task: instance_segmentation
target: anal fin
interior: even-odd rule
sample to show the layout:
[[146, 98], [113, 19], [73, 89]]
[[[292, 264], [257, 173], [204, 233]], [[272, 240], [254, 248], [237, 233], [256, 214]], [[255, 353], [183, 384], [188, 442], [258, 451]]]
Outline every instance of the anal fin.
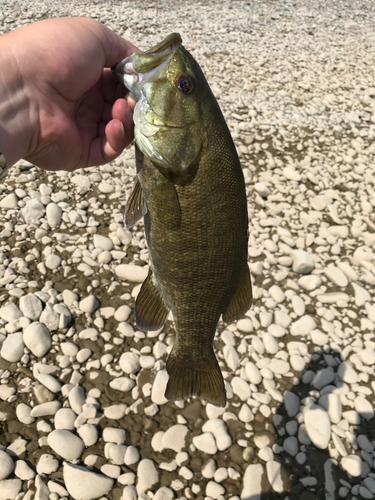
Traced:
[[169, 312], [152, 279], [152, 273], [151, 269], [148, 275], [142, 286], [135, 303], [135, 317], [137, 326], [143, 330], [152, 331], [157, 330], [162, 327], [165, 322]]
[[137, 177], [132, 191], [126, 204], [125, 209], [124, 220], [125, 226], [129, 229], [137, 223], [147, 212], [147, 207], [145, 203], [141, 186], [138, 177]]
[[251, 306], [252, 302], [252, 291], [250, 273], [248, 265], [246, 263], [246, 268], [241, 274], [240, 280], [236, 291], [228, 307], [222, 316], [223, 321], [229, 323], [239, 319], [244, 316], [244, 315]]

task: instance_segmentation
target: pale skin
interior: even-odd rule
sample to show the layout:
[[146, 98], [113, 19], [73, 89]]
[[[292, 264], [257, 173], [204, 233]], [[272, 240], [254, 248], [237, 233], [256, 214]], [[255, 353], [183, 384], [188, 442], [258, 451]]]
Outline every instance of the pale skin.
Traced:
[[133, 140], [133, 122], [132, 113], [135, 103], [112, 74], [110, 67], [139, 49], [91, 18], [60, 18], [38, 22], [0, 36], [0, 147], [10, 167], [22, 158], [45, 170], [72, 170], [103, 164], [115, 159]]

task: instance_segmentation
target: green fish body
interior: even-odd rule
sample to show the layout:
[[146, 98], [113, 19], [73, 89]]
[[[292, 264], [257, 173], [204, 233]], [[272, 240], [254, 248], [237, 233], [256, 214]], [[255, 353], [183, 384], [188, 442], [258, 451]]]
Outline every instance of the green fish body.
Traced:
[[239, 319], [250, 308], [252, 297], [250, 276], [247, 262], [248, 232], [247, 202], [243, 173], [233, 141], [218, 104], [198, 64], [182, 45], [179, 34], [173, 34], [147, 52], [134, 54], [117, 65], [114, 71], [137, 101], [134, 113], [136, 149], [137, 181], [126, 207], [125, 222], [129, 228], [144, 216], [145, 231], [151, 259], [150, 272], [142, 287], [135, 304], [136, 321], [139, 328], [151, 330], [161, 329], [171, 309], [174, 318], [176, 333], [175, 343], [167, 361], [169, 379], [165, 396], [171, 400], [183, 400], [195, 395], [215, 405], [226, 406], [226, 396], [224, 382], [213, 348], [213, 340], [220, 315], [226, 323]]

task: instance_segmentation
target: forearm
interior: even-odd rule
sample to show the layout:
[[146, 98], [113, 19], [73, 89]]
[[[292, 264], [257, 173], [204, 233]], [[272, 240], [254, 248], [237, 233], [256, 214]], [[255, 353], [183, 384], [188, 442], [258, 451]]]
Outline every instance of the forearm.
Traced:
[[20, 59], [17, 56], [17, 40], [13, 33], [0, 36], [0, 149], [3, 153], [6, 159], [8, 166], [11, 166], [29, 153], [31, 147], [32, 137], [31, 125], [32, 121], [33, 105], [30, 100], [27, 88], [27, 83], [19, 70]]

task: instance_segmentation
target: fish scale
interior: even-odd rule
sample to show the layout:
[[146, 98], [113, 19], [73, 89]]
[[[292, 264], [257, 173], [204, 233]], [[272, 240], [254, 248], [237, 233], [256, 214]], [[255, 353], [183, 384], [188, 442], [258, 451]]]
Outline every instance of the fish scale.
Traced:
[[[147, 52], [147, 69], [153, 69], [147, 89], [143, 86], [148, 77], [143, 73], [137, 84], [133, 73], [131, 83], [122, 72], [125, 65], [129, 69], [129, 57], [116, 68], [116, 73], [138, 100], [139, 106], [147, 99], [147, 107], [137, 110], [136, 143], [137, 184], [135, 188], [137, 195], [132, 197], [132, 206], [126, 209], [128, 214], [138, 213], [129, 226], [144, 214], [145, 231], [151, 259], [151, 271], [141, 290], [136, 302], [136, 318], [138, 326], [150, 329], [159, 329], [171, 309], [174, 318], [176, 334], [175, 343], [166, 364], [169, 377], [166, 393], [167, 399], [180, 400], [195, 395], [222, 407], [226, 402], [224, 382], [213, 349], [213, 341], [220, 316], [227, 321], [233, 321], [243, 315], [251, 305], [251, 282], [247, 263], [248, 229], [247, 203], [244, 178], [236, 150], [224, 118], [198, 64], [179, 42], [176, 36], [171, 35], [160, 44]], [[158, 123], [163, 123], [163, 110], [170, 108], [171, 112], [164, 119], [164, 130], [146, 138], [142, 133], [142, 120], [150, 121], [147, 114], [158, 108]], [[152, 52], [160, 59], [160, 45], [170, 52], [173, 72], [167, 66], [164, 57], [165, 74], [152, 67]], [[172, 73], [194, 83], [195, 96], [181, 96], [176, 89], [176, 75], [170, 80]], [[179, 110], [178, 123], [183, 123], [185, 116], [186, 126], [173, 129], [173, 141], [168, 135], [169, 129]], [[134, 54], [134, 66], [142, 67], [142, 54]], [[138, 206], [144, 206], [142, 213], [133, 204], [138, 198]], [[168, 101], [160, 104], [161, 95]]]

